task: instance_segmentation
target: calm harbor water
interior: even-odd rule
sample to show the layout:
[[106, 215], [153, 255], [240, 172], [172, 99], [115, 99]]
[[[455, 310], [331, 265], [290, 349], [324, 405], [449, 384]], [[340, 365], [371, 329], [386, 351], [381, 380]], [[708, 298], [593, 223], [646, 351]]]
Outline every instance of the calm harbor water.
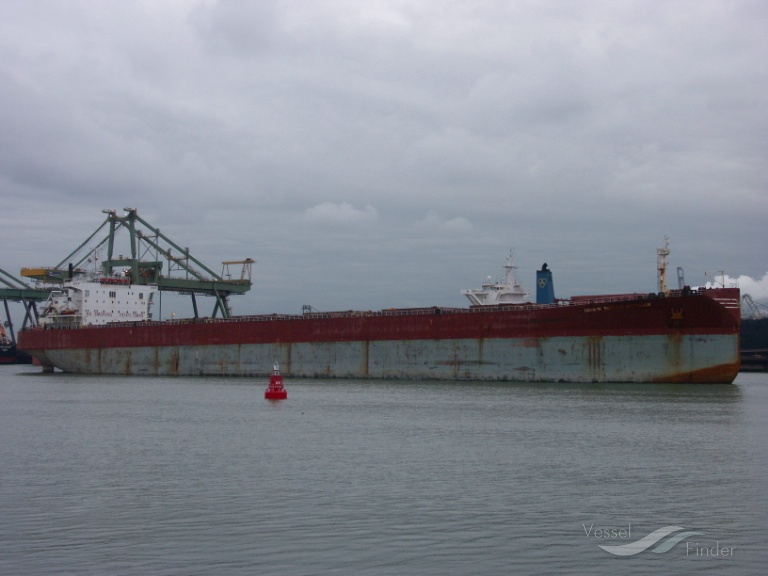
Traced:
[[[263, 400], [266, 381], [211, 378], [135, 378], [44, 375], [35, 367], [0, 366], [0, 573], [19, 575], [375, 574], [495, 575], [502, 574], [763, 574], [768, 558], [768, 374], [740, 374], [735, 385], [563, 385], [287, 380], [288, 401], [273, 403]], [[671, 532], [643, 551], [639, 543], [624, 557], [599, 547], [630, 545], [667, 526]]]

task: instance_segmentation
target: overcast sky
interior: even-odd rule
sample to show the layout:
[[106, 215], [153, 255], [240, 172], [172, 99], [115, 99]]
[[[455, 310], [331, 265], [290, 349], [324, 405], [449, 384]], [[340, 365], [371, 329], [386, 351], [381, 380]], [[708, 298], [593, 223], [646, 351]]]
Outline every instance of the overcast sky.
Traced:
[[706, 284], [722, 271], [758, 300], [768, 298], [768, 2], [689, 0], [501, 1], [258, 1], [0, 0], [0, 194], [2, 198], [2, 268], [17, 275], [21, 266], [55, 265], [103, 223], [101, 209], [130, 207], [217, 272], [223, 260], [255, 258], [253, 291], [232, 301], [236, 313], [299, 312], [304, 303], [321, 310], [467, 304], [458, 291], [499, 275], [505, 257], [514, 249], [521, 284], [533, 293], [535, 271], [545, 261], [554, 272], [557, 295], [656, 291], [656, 250], [670, 236], [670, 285], [677, 287], [677, 266], [683, 268], [687, 285]]

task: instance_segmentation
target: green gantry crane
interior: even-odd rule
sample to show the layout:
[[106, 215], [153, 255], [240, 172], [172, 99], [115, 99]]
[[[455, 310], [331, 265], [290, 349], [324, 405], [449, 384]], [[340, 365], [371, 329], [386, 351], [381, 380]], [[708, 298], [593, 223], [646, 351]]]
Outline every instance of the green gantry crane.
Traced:
[[48, 299], [50, 293], [50, 289], [33, 287], [25, 282], [0, 268], [0, 298], [3, 302], [5, 310], [5, 325], [8, 329], [11, 341], [16, 344], [14, 327], [8, 303], [10, 301], [23, 303], [24, 311], [24, 317], [22, 329], [29, 325], [36, 325], [39, 319], [36, 303]]
[[[189, 249], [181, 247], [139, 216], [136, 208], [124, 208], [125, 216], [119, 216], [115, 210], [105, 209], [106, 219], [86, 240], [53, 268], [22, 268], [21, 275], [45, 284], [61, 284], [75, 273], [83, 271], [83, 266], [98, 262], [100, 252], [106, 244], [106, 259], [101, 261], [101, 275], [112, 276], [117, 271], [130, 278], [133, 284], [156, 285], [159, 290], [191, 295], [195, 317], [198, 317], [196, 294], [215, 297], [215, 304], [211, 316], [231, 317], [228, 296], [244, 294], [251, 288], [251, 274], [253, 259], [222, 262], [222, 274], [217, 274], [190, 254]], [[115, 253], [116, 235], [122, 229], [128, 230], [129, 248], [127, 255]], [[78, 254], [107, 226], [107, 234], [91, 249], [78, 258]], [[230, 273], [230, 266], [241, 266], [240, 274], [235, 277]], [[137, 229], [137, 223], [145, 227], [148, 232]], [[163, 263], [167, 263], [167, 273], [163, 274]]]

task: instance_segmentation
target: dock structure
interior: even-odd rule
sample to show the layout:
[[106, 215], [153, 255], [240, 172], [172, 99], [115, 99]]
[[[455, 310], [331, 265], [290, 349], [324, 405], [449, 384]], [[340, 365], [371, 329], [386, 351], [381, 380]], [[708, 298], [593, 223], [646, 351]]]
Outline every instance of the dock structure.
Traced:
[[741, 364], [740, 371], [745, 372], [768, 372], [768, 349], [757, 349], [753, 350], [741, 350]]
[[[768, 371], [768, 315], [766, 315], [766, 309], [763, 305], [752, 303], [750, 317], [742, 318], [740, 343], [741, 351], [741, 371], [748, 372], [755, 372]], [[749, 295], [745, 295], [742, 300], [751, 302]]]

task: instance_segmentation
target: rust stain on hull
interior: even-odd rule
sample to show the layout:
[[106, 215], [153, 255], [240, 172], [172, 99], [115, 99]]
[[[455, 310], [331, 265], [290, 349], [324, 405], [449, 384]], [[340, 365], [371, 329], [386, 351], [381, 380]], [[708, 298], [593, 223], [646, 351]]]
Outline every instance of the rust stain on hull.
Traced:
[[725, 364], [713, 367], [681, 373], [675, 373], [662, 377], [651, 379], [651, 382], [658, 383], [731, 383], [736, 377], [740, 369], [740, 360], [730, 364]]
[[285, 374], [296, 377], [435, 379], [562, 382], [610, 382], [719, 383], [732, 382], [739, 370], [738, 337], [716, 336], [706, 337], [593, 337], [540, 338], [536, 347], [531, 347], [532, 339], [480, 339], [329, 343], [284, 343], [221, 345], [43, 350], [33, 353], [45, 365], [52, 365], [66, 372], [171, 376], [194, 375], [248, 376], [261, 373], [276, 360], [286, 367]]

